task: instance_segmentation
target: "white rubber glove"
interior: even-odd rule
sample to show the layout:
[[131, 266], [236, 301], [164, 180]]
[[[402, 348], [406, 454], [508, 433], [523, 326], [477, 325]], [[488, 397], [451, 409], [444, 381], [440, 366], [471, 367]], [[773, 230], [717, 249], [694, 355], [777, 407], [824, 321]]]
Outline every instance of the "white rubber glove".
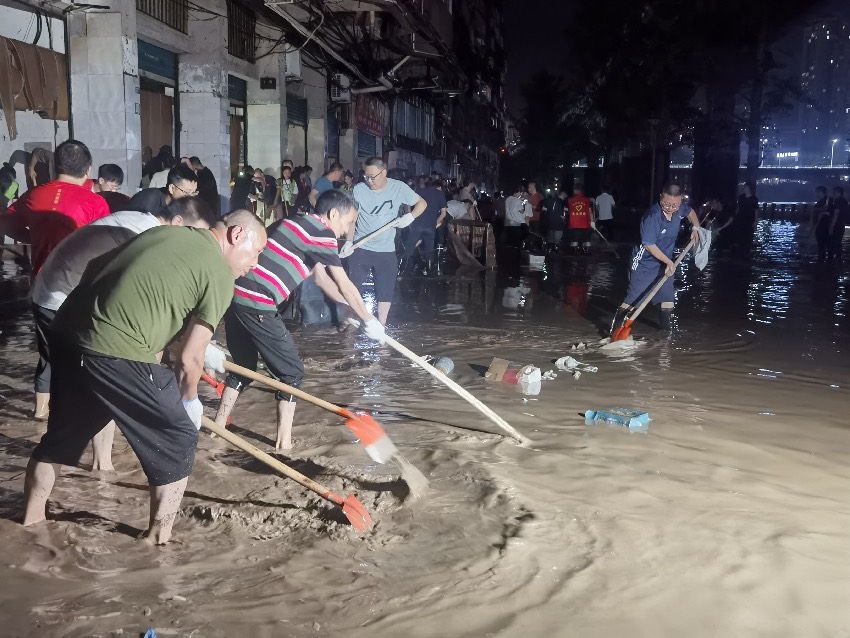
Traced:
[[386, 342], [387, 335], [386, 335], [384, 327], [377, 319], [373, 318], [363, 324], [363, 330], [367, 336], [382, 345]]
[[350, 240], [346, 240], [342, 248], [339, 252], [339, 258], [345, 258], [350, 257], [354, 250], [353, 242]]
[[415, 216], [411, 213], [407, 213], [399, 218], [396, 224], [396, 228], [404, 228], [409, 226], [415, 220]]
[[591, 220], [590, 224], [591, 228], [595, 230], [597, 228], [596, 226], [596, 222], [593, 220]]
[[221, 374], [225, 373], [224, 364], [226, 360], [226, 353], [221, 349], [211, 343], [207, 345], [204, 356], [204, 369], [211, 369]]
[[201, 426], [201, 418], [203, 415], [203, 406], [198, 397], [191, 400], [184, 400], [182, 401], [184, 408], [197, 429], [200, 430]]

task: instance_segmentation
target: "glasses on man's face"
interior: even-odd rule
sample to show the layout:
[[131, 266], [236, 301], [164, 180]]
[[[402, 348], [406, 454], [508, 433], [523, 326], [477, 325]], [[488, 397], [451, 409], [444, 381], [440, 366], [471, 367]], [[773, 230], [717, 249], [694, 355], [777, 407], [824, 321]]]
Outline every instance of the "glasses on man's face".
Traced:
[[188, 197], [193, 197], [198, 195], [198, 191], [196, 190], [191, 191], [191, 192], [184, 189], [180, 187], [175, 184], [173, 184], [174, 187]]
[[659, 202], [662, 209], [668, 212], [672, 212], [677, 211], [681, 204], [678, 202], [663, 201]]
[[365, 174], [364, 175], [364, 181], [368, 182], [372, 182], [376, 180], [380, 175], [383, 171], [385, 169], [381, 169], [381, 170], [373, 175]]

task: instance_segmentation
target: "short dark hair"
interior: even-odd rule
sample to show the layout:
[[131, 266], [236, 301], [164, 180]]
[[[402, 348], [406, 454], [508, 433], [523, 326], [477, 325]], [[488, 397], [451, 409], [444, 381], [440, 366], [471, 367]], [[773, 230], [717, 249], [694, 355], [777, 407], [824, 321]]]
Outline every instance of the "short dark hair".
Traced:
[[373, 156], [366, 159], [363, 166], [370, 167], [376, 167], [382, 170], [386, 168], [386, 164], [384, 162], [380, 157]]
[[607, 184], [603, 184], [601, 188], [601, 191], [603, 192], [607, 192], [611, 189], [610, 188]]
[[195, 156], [193, 156], [189, 158], [190, 163], [194, 165], [203, 165], [199, 157]]
[[439, 178], [434, 178], [430, 180], [430, 186], [439, 190], [443, 189], [444, 187], [444, 181]]
[[124, 177], [124, 173], [122, 168], [116, 164], [103, 164], [98, 169], [98, 179], [102, 179], [107, 182], [116, 182], [120, 185], [123, 184]]
[[54, 159], [57, 175], [66, 175], [77, 178], [82, 178], [86, 176], [93, 163], [91, 153], [86, 145], [74, 139], [70, 139], [58, 145], [54, 154]]
[[337, 162], [333, 162], [328, 169], [327, 173], [344, 170], [344, 166], [341, 163]]
[[314, 169], [310, 166], [308, 165], [304, 165], [306, 166], [303, 166], [303, 172], [310, 172]]
[[662, 190], [662, 195], [667, 195], [673, 197], [682, 197], [684, 194], [683, 188], [678, 184], [672, 183], [664, 186]]
[[126, 210], [148, 213], [157, 217], [163, 216], [166, 208], [166, 195], [159, 188], [148, 188], [140, 191], [132, 197], [126, 207]]
[[193, 170], [184, 164], [181, 163], [176, 165], [169, 170], [167, 182], [168, 185], [173, 185], [177, 186], [179, 182], [188, 181], [192, 181], [197, 182], [197, 175]]
[[353, 199], [345, 192], [340, 190], [328, 190], [321, 195], [317, 200], [314, 210], [315, 214], [322, 216], [327, 215], [331, 209], [336, 208], [339, 212], [343, 213], [352, 208], [356, 209], [357, 205]]
[[351, 177], [353, 180], [354, 176], [351, 170], [346, 170], [343, 175], [344, 179], [346, 177]]
[[180, 216], [189, 224], [199, 221], [204, 221], [211, 227], [215, 226], [217, 220], [212, 210], [206, 202], [198, 197], [185, 197], [178, 199], [173, 199], [158, 216], [170, 221], [176, 216]]

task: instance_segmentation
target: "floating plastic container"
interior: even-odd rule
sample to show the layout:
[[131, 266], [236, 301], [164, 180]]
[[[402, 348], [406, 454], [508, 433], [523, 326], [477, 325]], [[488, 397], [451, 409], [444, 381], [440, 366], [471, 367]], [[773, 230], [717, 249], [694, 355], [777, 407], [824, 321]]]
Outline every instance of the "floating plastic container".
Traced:
[[441, 356], [436, 359], [433, 363], [433, 367], [434, 367], [445, 375], [450, 375], [454, 368], [453, 360], [446, 356]]
[[651, 418], [647, 412], [622, 408], [611, 408], [603, 410], [588, 410], [585, 414], [586, 422], [596, 423], [600, 421], [625, 426], [636, 429], [645, 429]]
[[494, 381], [500, 381], [511, 384], [530, 383], [540, 383], [542, 375], [539, 369], [532, 365], [522, 364], [499, 358], [494, 358], [491, 363], [485, 376], [486, 379]]

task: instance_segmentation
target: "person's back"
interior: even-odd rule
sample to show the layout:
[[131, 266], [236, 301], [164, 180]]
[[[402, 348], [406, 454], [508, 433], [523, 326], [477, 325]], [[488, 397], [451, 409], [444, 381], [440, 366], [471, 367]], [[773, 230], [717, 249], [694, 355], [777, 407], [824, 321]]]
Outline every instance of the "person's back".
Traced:
[[147, 363], [156, 363], [155, 356], [173, 340], [184, 327], [187, 317], [195, 311], [199, 320], [215, 327], [229, 305], [233, 295], [233, 275], [211, 231], [191, 228], [158, 227], [149, 230], [91, 262], [78, 286], [68, 297], [51, 324], [51, 333], [66, 345], [102, 355]]
[[427, 206], [425, 212], [414, 220], [410, 228], [433, 228], [436, 232], [436, 224], [440, 214], [441, 210], [447, 207], [447, 202], [442, 190], [427, 185], [426, 187], [416, 190], [416, 194], [423, 198], [426, 202]]
[[591, 213], [591, 200], [582, 193], [578, 192], [568, 199], [569, 220], [569, 229], [590, 229], [592, 220]]
[[57, 180], [53, 181], [27, 192], [10, 207], [10, 213], [20, 212], [26, 216], [33, 246], [33, 270], [37, 271], [51, 250], [66, 236], [75, 229], [110, 213], [106, 200], [85, 187]]
[[613, 208], [615, 205], [614, 199], [606, 190], [596, 197], [597, 216], [600, 221], [608, 221], [613, 219]]

